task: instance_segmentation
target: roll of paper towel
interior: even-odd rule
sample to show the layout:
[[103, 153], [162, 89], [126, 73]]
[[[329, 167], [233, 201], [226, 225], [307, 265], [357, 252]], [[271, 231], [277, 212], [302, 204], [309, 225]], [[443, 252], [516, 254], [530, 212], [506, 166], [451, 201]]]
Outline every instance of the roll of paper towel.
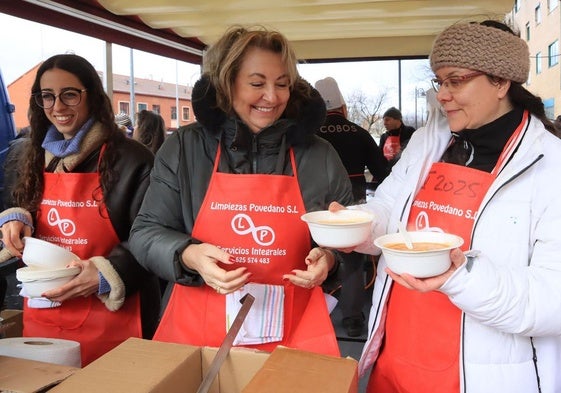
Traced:
[[81, 368], [81, 359], [80, 346], [79, 342], [68, 340], [51, 338], [29, 337], [16, 337], [12, 338], [0, 339], [0, 355], [45, 362], [74, 367]]

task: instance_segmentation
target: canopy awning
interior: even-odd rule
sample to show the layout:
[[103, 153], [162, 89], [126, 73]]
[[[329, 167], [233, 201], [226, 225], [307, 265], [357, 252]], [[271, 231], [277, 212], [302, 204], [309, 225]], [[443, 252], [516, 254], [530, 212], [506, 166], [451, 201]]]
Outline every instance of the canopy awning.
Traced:
[[204, 48], [215, 41], [228, 27], [235, 24], [250, 25], [258, 24], [278, 30], [291, 40], [300, 59], [312, 62], [319, 61], [426, 57], [429, 53], [434, 37], [447, 26], [457, 22], [488, 19], [502, 19], [513, 7], [513, 0], [478, 0], [474, 1], [436, 0], [390, 0], [378, 1], [356, 0], [296, 0], [274, 1], [251, 0], [17, 0], [0, 1], [0, 11], [15, 16], [69, 30], [121, 45], [193, 63], [200, 63]]

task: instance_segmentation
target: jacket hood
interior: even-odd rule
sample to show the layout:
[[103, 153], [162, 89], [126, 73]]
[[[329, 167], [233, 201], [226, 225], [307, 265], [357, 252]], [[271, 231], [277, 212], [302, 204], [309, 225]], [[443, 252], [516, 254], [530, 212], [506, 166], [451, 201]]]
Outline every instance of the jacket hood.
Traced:
[[[285, 111], [279, 121], [289, 120], [290, 124], [287, 128], [287, 144], [292, 145], [304, 144], [310, 141], [326, 118], [326, 109], [324, 101], [318, 91], [300, 77], [293, 88]], [[196, 82], [192, 92], [192, 103], [194, 112], [198, 122], [209, 132], [215, 135], [220, 134], [223, 124], [234, 117], [219, 108], [216, 101], [216, 90], [207, 76], [204, 76]], [[310, 90], [309, 98], [301, 92]]]

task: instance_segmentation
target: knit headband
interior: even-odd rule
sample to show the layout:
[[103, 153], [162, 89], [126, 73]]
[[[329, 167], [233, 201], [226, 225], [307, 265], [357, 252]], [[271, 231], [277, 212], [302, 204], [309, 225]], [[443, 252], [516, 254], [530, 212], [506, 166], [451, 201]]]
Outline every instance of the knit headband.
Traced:
[[466, 68], [483, 72], [487, 74], [516, 82], [523, 83], [527, 80], [530, 66], [528, 46], [524, 41], [512, 33], [493, 27], [486, 26], [476, 23], [452, 25], [439, 34], [434, 42], [430, 58], [431, 67], [434, 73], [441, 68], [446, 66]]

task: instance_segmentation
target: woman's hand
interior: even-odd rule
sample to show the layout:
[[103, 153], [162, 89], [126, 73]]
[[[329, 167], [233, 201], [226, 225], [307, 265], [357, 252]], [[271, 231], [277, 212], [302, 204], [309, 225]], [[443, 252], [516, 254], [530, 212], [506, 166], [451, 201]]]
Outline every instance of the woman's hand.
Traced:
[[91, 295], [97, 293], [99, 286], [99, 277], [97, 268], [93, 262], [89, 260], [77, 260], [70, 263], [68, 267], [74, 267], [76, 266], [81, 268], [81, 272], [68, 283], [58, 288], [43, 293], [42, 296], [47, 298], [52, 301], [64, 302], [66, 300], [78, 297], [86, 297]]
[[331, 202], [329, 205], [328, 210], [331, 212], [336, 212], [341, 210], [345, 210], [346, 208], [346, 207], [342, 205], [337, 202]]
[[307, 266], [307, 270], [292, 270], [292, 274], [287, 274], [283, 275], [283, 279], [288, 280], [295, 285], [309, 289], [322, 284], [328, 276], [328, 273], [335, 264], [335, 257], [332, 252], [324, 248], [316, 247], [311, 250], [305, 260]]
[[240, 267], [230, 271], [221, 268], [218, 264], [220, 262], [226, 264], [233, 264], [233, 258], [230, 254], [215, 246], [207, 243], [200, 244], [191, 244], [182, 253], [181, 258], [184, 265], [188, 268], [197, 271], [206, 283], [220, 294], [225, 294], [233, 292], [244, 286], [249, 280], [251, 273], [247, 271], [247, 267]]
[[4, 244], [4, 248], [8, 250], [11, 255], [15, 257], [21, 258], [24, 246], [23, 237], [32, 235], [32, 231], [30, 227], [26, 225], [20, 221], [14, 220], [5, 223], [0, 229], [2, 236], [2, 241]]
[[437, 276], [422, 278], [416, 278], [406, 273], [399, 275], [393, 272], [387, 267], [385, 269], [386, 273], [396, 282], [404, 286], [409, 289], [416, 290], [420, 292], [427, 292], [439, 289], [457, 269], [459, 267], [465, 263], [467, 259], [463, 252], [458, 248], [457, 248], [450, 251], [450, 256], [452, 263], [449, 269], [445, 272]]

